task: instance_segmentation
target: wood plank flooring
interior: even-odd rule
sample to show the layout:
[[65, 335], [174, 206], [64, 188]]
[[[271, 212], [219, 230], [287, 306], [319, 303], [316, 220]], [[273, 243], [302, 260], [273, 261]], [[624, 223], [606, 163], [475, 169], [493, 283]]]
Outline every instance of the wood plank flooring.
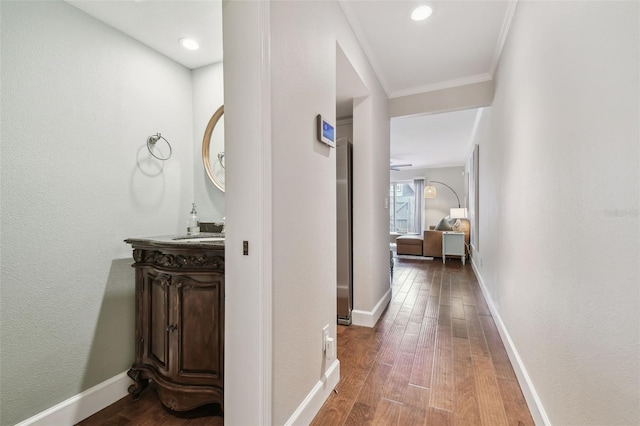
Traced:
[[207, 405], [185, 413], [177, 413], [165, 408], [160, 402], [151, 381], [149, 387], [142, 392], [139, 400], [133, 401], [131, 396], [127, 396], [79, 423], [80, 426], [92, 426], [96, 425], [109, 426], [135, 425], [146, 426], [180, 426], [184, 425], [195, 426], [223, 426], [224, 422], [219, 405], [215, 404]]
[[[438, 259], [432, 261], [395, 258], [391, 302], [374, 328], [338, 325], [338, 357], [341, 362], [341, 380], [314, 420], [312, 426], [365, 425], [403, 426], [424, 425], [481, 425], [488, 426], [509, 425], [526, 426], [534, 424], [499, 335], [470, 265], [463, 266], [459, 260], [448, 260], [446, 266]], [[143, 392], [138, 402], [126, 397], [83, 421], [82, 426], [105, 425], [203, 425], [222, 426], [224, 422], [217, 406], [209, 406], [179, 417], [163, 408], [151, 386]]]
[[311, 426], [368, 425], [479, 425], [488, 426], [509, 425], [526, 426], [534, 423], [500, 337], [470, 265], [463, 266], [459, 260], [449, 260], [445, 266], [438, 258], [432, 261], [396, 258], [392, 288], [392, 301], [374, 328], [338, 325], [338, 357], [341, 362], [341, 380], [314, 420]]

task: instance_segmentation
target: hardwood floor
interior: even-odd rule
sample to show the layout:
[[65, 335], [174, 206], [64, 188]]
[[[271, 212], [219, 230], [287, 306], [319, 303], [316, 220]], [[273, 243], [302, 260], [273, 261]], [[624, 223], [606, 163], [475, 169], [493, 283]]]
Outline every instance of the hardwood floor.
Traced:
[[[487, 426], [510, 425], [526, 426], [534, 424], [499, 335], [476, 279], [469, 265], [463, 266], [459, 260], [448, 260], [446, 266], [438, 259], [431, 261], [396, 258], [391, 302], [374, 328], [338, 325], [338, 357], [341, 362], [341, 380], [314, 420], [312, 426], [349, 425], [482, 425]], [[189, 414], [190, 418], [177, 416], [162, 407], [153, 389], [146, 389], [138, 402], [126, 397], [83, 421], [79, 425], [223, 425], [217, 406], [210, 406]]]
[[129, 425], [152, 426], [160, 425], [169, 426], [187, 425], [192, 426], [223, 426], [224, 422], [219, 405], [213, 404], [204, 406], [186, 413], [177, 413], [163, 407], [158, 398], [151, 382], [149, 387], [142, 392], [139, 400], [133, 401], [131, 396], [127, 396], [79, 423], [80, 426], [106, 425], [110, 426]]
[[345, 425], [482, 425], [487, 426], [510, 425], [535, 425], [492, 317], [470, 265], [463, 266], [459, 260], [451, 260], [445, 265], [438, 259], [431, 261], [395, 258], [392, 301], [374, 328], [351, 326], [338, 326], [338, 357], [341, 362], [341, 380], [314, 420], [312, 426]]

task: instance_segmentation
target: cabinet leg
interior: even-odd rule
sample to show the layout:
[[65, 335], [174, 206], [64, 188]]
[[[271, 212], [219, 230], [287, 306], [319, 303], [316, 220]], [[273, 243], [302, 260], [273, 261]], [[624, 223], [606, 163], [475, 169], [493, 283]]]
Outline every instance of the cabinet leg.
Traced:
[[128, 393], [132, 394], [133, 400], [138, 400], [142, 391], [148, 386], [149, 379], [141, 378], [140, 370], [129, 369], [127, 374], [134, 382], [134, 384], [130, 385], [128, 389]]

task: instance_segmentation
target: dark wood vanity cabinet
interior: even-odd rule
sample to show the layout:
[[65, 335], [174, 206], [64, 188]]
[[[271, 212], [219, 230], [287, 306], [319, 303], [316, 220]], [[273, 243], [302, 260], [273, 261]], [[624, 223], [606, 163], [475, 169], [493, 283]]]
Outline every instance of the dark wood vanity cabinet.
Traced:
[[146, 387], [149, 379], [153, 380], [160, 400], [166, 407], [178, 411], [189, 410], [208, 403], [218, 403], [223, 407], [224, 337], [224, 247], [207, 244], [171, 243], [163, 244], [130, 239], [126, 241], [133, 245], [136, 274], [136, 335], [135, 362], [127, 374], [136, 382], [128, 389], [136, 399]]

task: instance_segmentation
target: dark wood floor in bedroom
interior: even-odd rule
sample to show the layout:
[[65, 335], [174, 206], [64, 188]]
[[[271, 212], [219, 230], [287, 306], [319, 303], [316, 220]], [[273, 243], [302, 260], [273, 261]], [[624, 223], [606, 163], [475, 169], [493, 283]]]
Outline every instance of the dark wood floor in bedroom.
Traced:
[[[341, 380], [314, 420], [313, 426], [340, 425], [487, 425], [534, 425], [506, 352], [476, 279], [469, 265], [463, 266], [459, 260], [451, 259], [444, 266], [439, 258], [432, 261], [395, 258], [392, 301], [374, 328], [351, 326], [338, 326], [338, 357], [341, 363]], [[179, 418], [162, 407], [152, 389], [147, 389], [138, 402], [126, 397], [83, 421], [79, 425], [223, 425], [223, 418], [216, 415], [217, 406], [207, 407], [191, 414], [191, 418]]]

